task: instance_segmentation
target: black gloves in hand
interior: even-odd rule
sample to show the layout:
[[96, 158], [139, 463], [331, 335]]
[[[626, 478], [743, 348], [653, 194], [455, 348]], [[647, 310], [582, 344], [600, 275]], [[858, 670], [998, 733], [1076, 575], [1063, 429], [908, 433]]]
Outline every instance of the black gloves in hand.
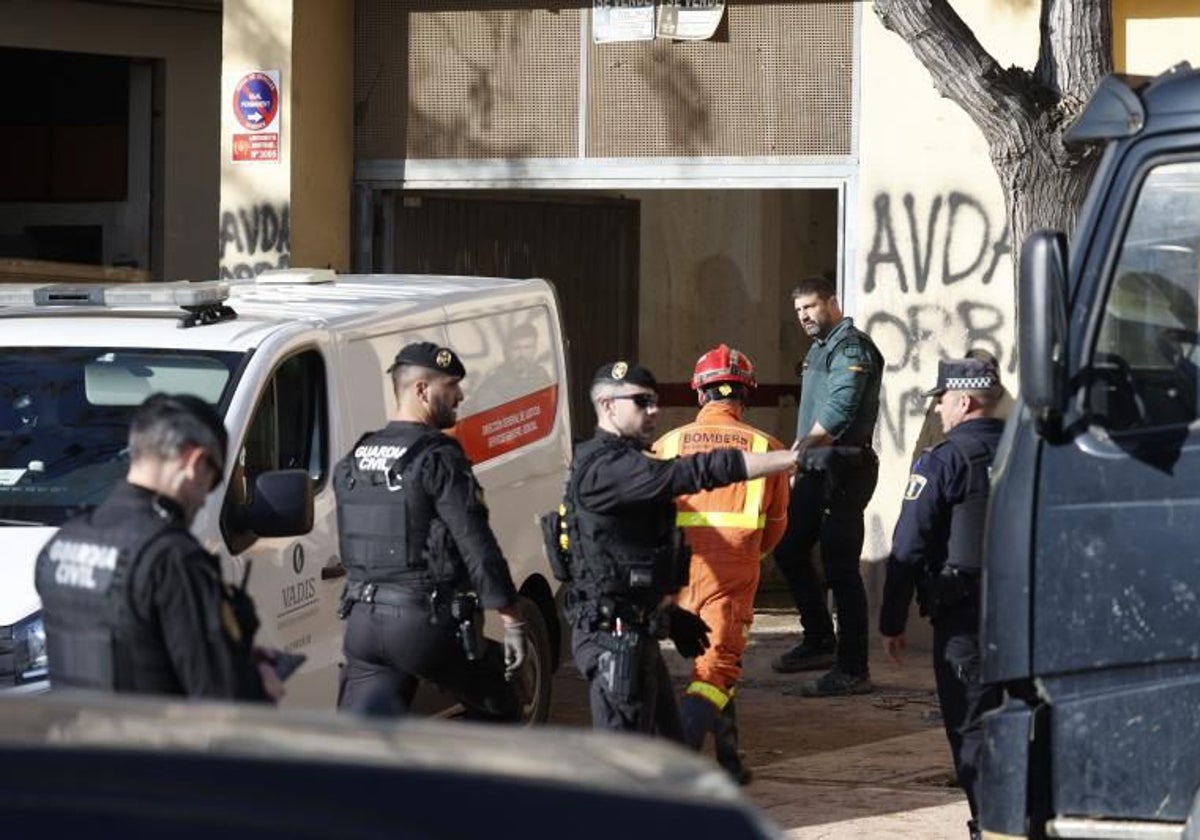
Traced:
[[669, 611], [669, 622], [668, 635], [679, 653], [686, 658], [694, 658], [704, 653], [710, 646], [708, 635], [711, 629], [698, 615], [673, 605]]
[[511, 679], [521, 667], [527, 658], [528, 649], [524, 622], [518, 623], [506, 623], [504, 630], [504, 641], [505, 675], [506, 679]]

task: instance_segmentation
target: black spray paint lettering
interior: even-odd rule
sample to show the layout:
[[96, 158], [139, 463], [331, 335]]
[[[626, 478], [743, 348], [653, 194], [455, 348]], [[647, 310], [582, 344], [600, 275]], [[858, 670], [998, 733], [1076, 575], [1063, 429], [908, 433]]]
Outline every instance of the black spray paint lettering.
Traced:
[[[912, 438], [908, 436], [908, 424], [913, 420], [918, 431], [925, 418], [928, 399], [922, 395], [922, 388], [914, 386], [900, 393], [893, 399], [889, 393], [886, 377], [881, 387], [879, 423], [876, 430], [879, 451], [885, 451], [884, 446], [889, 442], [895, 451], [905, 451], [911, 444]], [[914, 430], [913, 437], [917, 434]]]
[[222, 279], [239, 279], [252, 278], [265, 270], [290, 267], [290, 205], [284, 204], [277, 207], [267, 202], [249, 207], [227, 210], [222, 213], [220, 228], [220, 274]]
[[[965, 350], [957, 345], [948, 347], [939, 342], [942, 336], [965, 334], [965, 347], [986, 349], [993, 354], [1004, 368], [1007, 347], [1000, 341], [1006, 322], [1002, 309], [992, 304], [968, 300], [959, 302], [951, 309], [935, 302], [909, 305], [902, 315], [882, 310], [874, 312], [866, 322], [865, 329], [879, 347], [900, 349], [900, 356], [890, 355], [886, 361], [885, 372], [905, 370], [921, 373], [921, 348], [931, 341], [936, 341], [934, 357], [944, 359], [960, 357]], [[1008, 360], [1008, 371], [1015, 371], [1015, 357]]]
[[[907, 231], [908, 255], [912, 265], [906, 265], [905, 254], [897, 240], [891, 196], [881, 191], [874, 199], [875, 226], [871, 248], [866, 258], [867, 268], [863, 291], [868, 294], [876, 288], [881, 267], [890, 267], [901, 292], [923, 293], [927, 288], [933, 266], [940, 220], [944, 229], [940, 264], [942, 285], [951, 286], [983, 270], [979, 281], [985, 285], [991, 282], [1001, 260], [1011, 254], [1007, 224], [1003, 224], [999, 237], [992, 238], [993, 225], [982, 203], [965, 193], [953, 190], [944, 198], [940, 195], [934, 197], [923, 226], [917, 216], [915, 199], [912, 193], [904, 193], [902, 200]], [[956, 264], [951, 260], [956, 244], [967, 249], [972, 256], [967, 264]], [[964, 243], [968, 232], [978, 231], [979, 241], [976, 249], [974, 242]], [[911, 289], [909, 283], [910, 272], [914, 283]]]

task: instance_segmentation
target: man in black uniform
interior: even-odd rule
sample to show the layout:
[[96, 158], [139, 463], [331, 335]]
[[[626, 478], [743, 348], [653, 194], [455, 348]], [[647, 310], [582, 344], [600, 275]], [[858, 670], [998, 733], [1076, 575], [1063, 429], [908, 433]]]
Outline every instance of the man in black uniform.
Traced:
[[980, 716], [999, 702], [995, 688], [984, 689], [979, 683], [980, 582], [984, 526], [989, 492], [990, 469], [1004, 424], [992, 415], [1004, 394], [996, 368], [984, 361], [969, 358], [939, 362], [938, 385], [925, 396], [935, 396], [946, 440], [922, 453], [913, 464], [888, 561], [880, 623], [885, 650], [897, 663], [906, 647], [905, 625], [914, 590], [933, 623], [935, 677], [945, 730], [951, 748], [960, 784], [966, 792], [972, 816], [969, 826], [972, 837], [978, 837], [976, 788], [982, 741]]
[[276, 698], [283, 692], [268, 662], [269, 655], [251, 646], [258, 623], [252, 603], [244, 592], [222, 582], [219, 564], [187, 530], [195, 515], [222, 478], [228, 436], [221, 419], [207, 403], [193, 396], [154, 394], [132, 414], [129, 441], [130, 464], [127, 477], [97, 509], [66, 523], [39, 553], [34, 579], [42, 601], [51, 681], [55, 688], [84, 688], [124, 692], [249, 700]]
[[621, 361], [599, 368], [590, 393], [598, 417], [596, 436], [577, 447], [569, 475], [560, 526], [567, 534], [569, 559], [555, 573], [571, 580], [567, 604], [573, 631], [573, 652], [576, 665], [589, 681], [593, 727], [653, 733], [684, 742], [678, 707], [659, 648], [658, 636], [669, 635], [682, 655], [695, 658], [708, 646], [706, 625], [695, 615], [669, 603], [672, 597], [686, 582], [690, 556], [676, 523], [674, 497], [779, 472], [795, 471], [795, 454], [788, 450], [753, 454], [732, 448], [668, 460], [653, 459], [646, 451], [655, 434], [657, 408], [656, 381], [648, 369]]
[[[465, 367], [451, 349], [425, 341], [403, 347], [389, 369], [398, 407], [387, 427], [364, 436], [335, 468], [333, 483], [337, 499], [340, 546], [348, 580], [342, 614], [348, 618], [338, 707], [370, 714], [394, 714], [407, 710], [423, 677], [450, 691], [473, 713], [493, 719], [518, 720], [521, 708], [511, 680], [526, 658], [526, 643], [516, 590], [506, 561], [490, 528], [483, 495], [460, 444], [442, 431], [455, 425]], [[505, 625], [504, 648], [482, 637], [483, 609], [497, 609]]]

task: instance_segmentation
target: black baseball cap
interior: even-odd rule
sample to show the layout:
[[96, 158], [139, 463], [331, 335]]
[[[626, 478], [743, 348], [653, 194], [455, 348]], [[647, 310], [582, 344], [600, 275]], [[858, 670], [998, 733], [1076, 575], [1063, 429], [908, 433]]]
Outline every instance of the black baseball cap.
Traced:
[[410, 365], [430, 369], [453, 377], [462, 378], [466, 375], [465, 368], [459, 356], [449, 348], [430, 342], [415, 342], [404, 346], [396, 355], [392, 365], [385, 371], [390, 374], [397, 366]]
[[646, 368], [635, 363], [618, 360], [601, 366], [596, 372], [593, 383], [628, 384], [654, 389], [658, 386], [654, 375]]
[[998, 385], [1000, 381], [999, 374], [994, 365], [976, 358], [939, 360], [937, 385], [932, 389], [924, 392], [923, 396], [939, 396], [949, 390], [987, 390]]

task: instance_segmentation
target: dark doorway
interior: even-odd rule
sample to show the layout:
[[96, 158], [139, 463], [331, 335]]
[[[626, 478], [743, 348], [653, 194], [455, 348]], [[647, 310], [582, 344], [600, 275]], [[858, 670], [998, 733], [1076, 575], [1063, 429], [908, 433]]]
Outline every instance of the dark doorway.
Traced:
[[638, 324], [639, 202], [617, 198], [557, 195], [511, 196], [405, 192], [382, 195], [385, 206], [392, 205], [380, 218], [394, 217], [394, 223], [386, 222], [376, 239], [376, 266], [382, 271], [548, 279], [556, 287], [561, 307], [564, 333], [568, 341], [569, 397], [575, 436], [590, 436], [595, 421], [587, 394], [595, 368], [609, 360], [636, 357]]

